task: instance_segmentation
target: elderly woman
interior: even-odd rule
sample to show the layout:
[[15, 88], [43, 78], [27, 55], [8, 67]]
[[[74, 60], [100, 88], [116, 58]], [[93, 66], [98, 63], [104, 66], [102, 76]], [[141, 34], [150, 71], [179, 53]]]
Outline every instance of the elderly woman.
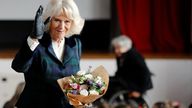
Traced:
[[112, 44], [114, 51], [116, 55], [117, 63], [117, 71], [115, 77], [112, 77], [109, 86], [111, 86], [108, 91], [109, 97], [110, 95], [110, 88], [112, 88], [111, 91], [113, 93], [123, 89], [129, 91], [129, 96], [130, 98], [134, 98], [138, 103], [144, 103], [144, 99], [143, 101], [142, 96], [148, 90], [152, 88], [151, 73], [148, 68], [146, 64], [144, 59], [140, 53], [136, 51], [136, 50], [133, 46], [132, 40], [127, 36], [123, 35], [117, 37], [112, 40]]
[[16, 105], [19, 108], [69, 108], [73, 106], [71, 106], [57, 83], [57, 79], [71, 75], [76, 73], [80, 69], [79, 64], [81, 53], [81, 44], [80, 40], [76, 37], [71, 35], [80, 34], [83, 27], [84, 22], [79, 13], [78, 8], [73, 0], [53, 0], [49, 2], [47, 8], [43, 14], [43, 8], [44, 7], [40, 6], [36, 14], [32, 31], [30, 35], [26, 40], [14, 59], [12, 63], [12, 67], [15, 71], [24, 73], [25, 80], [26, 84], [24, 89]]

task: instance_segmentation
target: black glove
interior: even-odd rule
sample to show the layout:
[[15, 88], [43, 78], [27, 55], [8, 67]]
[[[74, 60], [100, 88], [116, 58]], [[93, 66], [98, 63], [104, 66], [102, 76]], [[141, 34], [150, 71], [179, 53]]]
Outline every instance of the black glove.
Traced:
[[51, 18], [49, 16], [45, 21], [44, 23], [43, 20], [42, 15], [43, 11], [43, 7], [40, 5], [39, 9], [37, 10], [34, 22], [32, 31], [30, 35], [31, 38], [40, 39], [42, 39], [44, 33], [45, 25], [49, 22]]

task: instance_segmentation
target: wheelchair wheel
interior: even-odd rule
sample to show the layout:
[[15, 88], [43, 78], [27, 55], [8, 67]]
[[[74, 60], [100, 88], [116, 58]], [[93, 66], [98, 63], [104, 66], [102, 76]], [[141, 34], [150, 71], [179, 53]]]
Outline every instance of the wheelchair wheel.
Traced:
[[149, 108], [147, 104], [143, 98], [142, 97], [138, 99], [131, 98], [130, 99], [128, 95], [129, 93], [129, 92], [125, 90], [122, 90], [118, 92], [113, 95], [112, 96], [109, 100], [108, 103], [109, 101], [109, 105], [114, 107], [122, 104], [126, 104], [131, 106], [133, 108], [140, 108], [138, 107], [145, 108]]
[[121, 106], [124, 105], [128, 105], [132, 107], [130, 108], [139, 108], [138, 105], [134, 100], [130, 99], [129, 100], [128, 94], [129, 92], [125, 90], [121, 90], [123, 91], [120, 91], [114, 94], [109, 101], [109, 105], [115, 107]]

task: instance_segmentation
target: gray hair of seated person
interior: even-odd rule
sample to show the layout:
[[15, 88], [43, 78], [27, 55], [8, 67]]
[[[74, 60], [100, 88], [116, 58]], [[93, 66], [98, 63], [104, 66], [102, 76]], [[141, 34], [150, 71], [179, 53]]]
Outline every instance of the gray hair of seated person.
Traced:
[[128, 36], [124, 35], [120, 35], [120, 36], [114, 38], [111, 43], [112, 47], [116, 46], [117, 45], [121, 47], [122, 48], [127, 48], [129, 51], [132, 47], [132, 41]]

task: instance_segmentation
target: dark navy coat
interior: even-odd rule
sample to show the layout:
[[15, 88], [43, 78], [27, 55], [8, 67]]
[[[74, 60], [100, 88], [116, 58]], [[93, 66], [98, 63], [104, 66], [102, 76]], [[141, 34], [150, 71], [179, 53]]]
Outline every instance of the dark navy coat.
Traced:
[[80, 60], [81, 50], [81, 43], [79, 39], [74, 36], [73, 36], [69, 38], [65, 38], [65, 43], [64, 58], [62, 62], [58, 60], [53, 50], [50, 37], [48, 34], [44, 34], [43, 38], [44, 39], [40, 40], [40, 43], [34, 51], [31, 51], [26, 41], [22, 47], [17, 54], [12, 63], [12, 67], [15, 71], [24, 73], [24, 74], [26, 85], [16, 105], [19, 108], [67, 108], [71, 107], [68, 102], [65, 96], [57, 83], [57, 79], [71, 75], [76, 73], [80, 68], [79, 64]]

